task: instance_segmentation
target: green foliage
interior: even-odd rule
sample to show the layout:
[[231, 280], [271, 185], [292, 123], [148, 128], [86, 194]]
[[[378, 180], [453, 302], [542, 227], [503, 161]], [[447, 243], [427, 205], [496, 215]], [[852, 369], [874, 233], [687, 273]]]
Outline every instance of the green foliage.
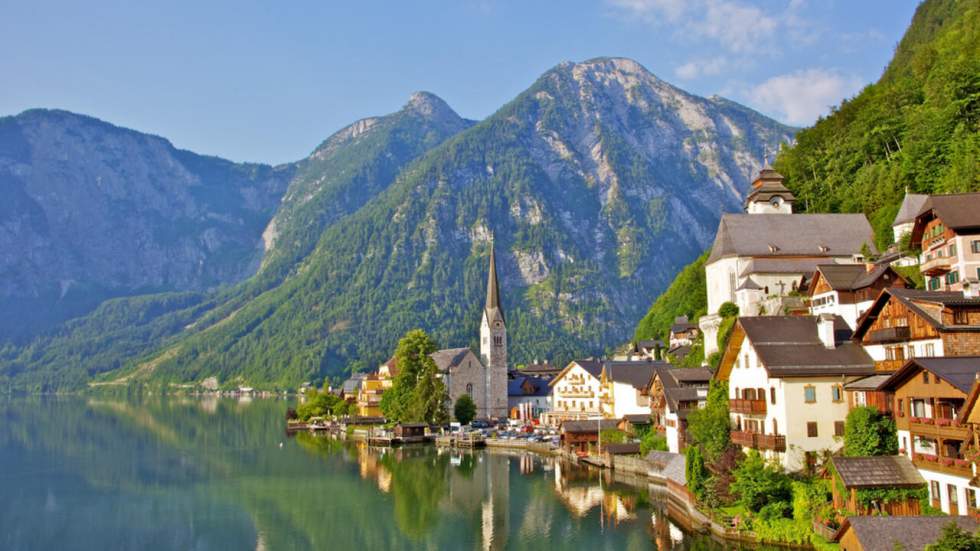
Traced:
[[339, 404], [347, 405], [345, 401], [330, 393], [321, 391], [311, 390], [305, 394], [305, 401], [296, 408], [298, 418], [303, 421], [307, 421], [313, 417], [326, 417], [332, 414], [339, 414], [335, 411]]
[[707, 310], [706, 278], [703, 265], [709, 253], [705, 252], [679, 272], [670, 285], [656, 300], [637, 326], [634, 339], [640, 340], [656, 338], [666, 339], [669, 333], [669, 329], [676, 317], [686, 315], [693, 323]]
[[724, 302], [719, 308], [718, 313], [721, 317], [726, 318], [737, 317], [739, 313], [738, 306], [731, 302]]
[[781, 150], [774, 167], [787, 177], [786, 184], [797, 196], [797, 204], [810, 212], [865, 212], [874, 228], [879, 249], [891, 243], [891, 224], [907, 188], [915, 193], [948, 193], [980, 190], [980, 32], [980, 7], [974, 2], [932, 0], [921, 3], [883, 78], [836, 108], [832, 114], [797, 134], [794, 146]]
[[614, 428], [609, 428], [601, 431], [599, 436], [602, 444], [617, 444], [626, 442], [627, 436], [625, 432]]
[[694, 410], [688, 416], [688, 433], [691, 439], [691, 443], [702, 448], [707, 459], [712, 462], [723, 454], [730, 443], [730, 422], [728, 406], [728, 389], [727, 382], [712, 380], [710, 384], [705, 407]]
[[448, 417], [446, 406], [447, 396], [445, 386], [438, 377], [438, 372], [434, 361], [430, 355], [438, 349], [437, 345], [423, 330], [417, 329], [408, 332], [399, 342], [395, 354], [399, 372], [395, 378], [392, 387], [382, 395], [381, 408], [387, 420], [397, 422], [413, 422], [444, 423]]
[[955, 522], [951, 521], [942, 529], [940, 538], [935, 542], [925, 547], [926, 551], [980, 551], [980, 535], [973, 534], [960, 528]]
[[453, 411], [456, 421], [464, 425], [469, 424], [475, 417], [477, 409], [474, 400], [467, 394], [463, 394], [455, 402]]
[[768, 465], [757, 450], [751, 450], [740, 464], [734, 469], [734, 479], [731, 489], [739, 504], [754, 512], [760, 512], [765, 505], [781, 502], [787, 504], [786, 511], [790, 510], [790, 505], [792, 498], [792, 487], [790, 478], [779, 468], [773, 465]]
[[708, 478], [708, 472], [705, 465], [703, 456], [699, 447], [695, 445], [691, 445], [687, 447], [685, 454], [685, 470], [687, 487], [699, 502], [705, 498], [705, 492], [706, 482]]
[[920, 501], [928, 498], [928, 491], [925, 486], [920, 488], [859, 488], [856, 492], [857, 502], [864, 507], [871, 507], [877, 504], [882, 504], [912, 500]]
[[798, 521], [809, 522], [817, 518], [829, 518], [832, 510], [832, 496], [829, 480], [818, 478], [792, 481], [792, 506], [793, 518]]
[[877, 409], [867, 406], [860, 406], [853, 409], [848, 413], [845, 424], [844, 449], [844, 454], [848, 456], [861, 456], [894, 455], [898, 453], [898, 443], [896, 427], [894, 422], [889, 416], [879, 413]]
[[668, 451], [668, 444], [665, 436], [654, 430], [647, 430], [642, 436], [640, 441], [641, 455], [644, 456], [651, 451]]

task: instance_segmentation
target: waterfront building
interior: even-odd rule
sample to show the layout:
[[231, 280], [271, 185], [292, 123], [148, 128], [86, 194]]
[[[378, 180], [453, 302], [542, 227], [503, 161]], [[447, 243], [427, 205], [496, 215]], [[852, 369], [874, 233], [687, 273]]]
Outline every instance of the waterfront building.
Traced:
[[909, 457], [928, 483], [931, 503], [951, 515], [965, 515], [975, 513], [980, 505], [977, 486], [972, 483], [975, 475], [972, 463], [964, 452], [973, 445], [973, 438], [964, 413], [964, 407], [980, 370], [980, 356], [956, 357], [916, 358], [908, 361], [880, 387], [894, 395], [894, 414], [898, 435], [900, 454]]
[[971, 534], [978, 530], [978, 522], [972, 518], [960, 517], [952, 519], [942, 516], [857, 516], [845, 518], [832, 541], [839, 543], [841, 551], [893, 551], [897, 549], [920, 550], [935, 542], [941, 537], [943, 528], [952, 521], [960, 528]]
[[363, 417], [383, 417], [380, 406], [382, 395], [385, 389], [383, 381], [379, 373], [375, 372], [366, 375], [362, 380], [357, 393], [357, 408], [358, 416]]
[[810, 314], [817, 315], [826, 313], [840, 315], [853, 330], [861, 314], [870, 308], [882, 289], [889, 287], [909, 287], [907, 281], [887, 263], [877, 264], [866, 263], [862, 264], [819, 264], [808, 286], [810, 302]]
[[875, 252], [872, 228], [863, 214], [793, 214], [792, 206], [795, 198], [783, 184], [783, 177], [767, 166], [752, 184], [752, 190], [746, 199], [746, 214], [723, 214], [705, 267], [707, 286], [707, 315], [700, 317], [699, 324], [703, 337], [706, 357], [717, 350], [717, 333], [721, 320], [717, 310], [727, 301], [736, 304], [743, 315], [782, 315], [806, 310], [799, 288], [815, 271], [819, 264], [864, 262], [863, 251]]
[[600, 387], [599, 398], [601, 415], [605, 418], [620, 419], [626, 415], [641, 414], [649, 416], [651, 412], [649, 397], [646, 392], [654, 373], [655, 368], [659, 366], [667, 366], [665, 362], [655, 362], [651, 360], [625, 361], [608, 360], [603, 362], [603, 366], [600, 374]]
[[508, 408], [510, 417], [527, 420], [538, 419], [541, 414], [548, 412], [550, 408], [551, 389], [546, 378], [517, 374], [508, 381]]
[[567, 420], [562, 422], [560, 428], [560, 438], [561, 446], [565, 451], [570, 453], [587, 454], [590, 446], [600, 446], [600, 432], [604, 430], [617, 429], [618, 421], [614, 419], [597, 419], [590, 420]]
[[680, 453], [686, 446], [687, 417], [690, 412], [705, 405], [712, 372], [707, 368], [687, 368], [658, 366], [646, 392], [650, 398], [652, 419], [655, 429], [664, 433], [669, 451], [673, 453]]
[[970, 355], [980, 355], [980, 298], [959, 292], [935, 292], [892, 287], [885, 288], [859, 320], [853, 338], [862, 345], [875, 362], [876, 372], [895, 372], [910, 358]]
[[910, 243], [911, 247], [922, 251], [920, 257], [920, 270], [926, 279], [926, 288], [935, 291], [955, 291], [964, 290], [968, 281], [975, 287], [980, 283], [980, 192], [958, 194], [929, 196], [916, 216], [912, 226]]
[[542, 417], [542, 421], [548, 424], [557, 425], [566, 420], [571, 420], [597, 418], [601, 416], [601, 410], [599, 400], [600, 388], [602, 384], [600, 380], [603, 364], [602, 360], [587, 359], [571, 361], [555, 378], [548, 382], [551, 389], [551, 411]]
[[355, 403], [357, 399], [361, 384], [367, 376], [367, 373], [355, 373], [343, 382], [339, 390], [339, 397], [340, 397], [348, 402]]
[[543, 361], [536, 359], [531, 363], [517, 370], [517, 374], [539, 377], [549, 381], [556, 376], [562, 371], [561, 367], [554, 365], [547, 361]]
[[728, 383], [732, 428], [731, 441], [745, 449], [757, 449], [766, 457], [775, 459], [790, 472], [812, 467], [821, 453], [840, 449], [848, 407], [844, 394], [844, 385], [853, 380], [873, 374], [873, 360], [858, 344], [850, 340], [851, 331], [842, 317], [826, 315], [818, 316], [770, 316], [740, 317], [734, 327], [715, 377]]
[[846, 511], [848, 515], [859, 515], [886, 514], [892, 516], [920, 515], [920, 502], [914, 495], [886, 501], [880, 499], [872, 504], [863, 503], [859, 498], [859, 493], [863, 491], [872, 491], [883, 495], [890, 489], [925, 489], [926, 481], [906, 456], [894, 456], [848, 457], [835, 456], [831, 458], [833, 477], [831, 485], [834, 509]]

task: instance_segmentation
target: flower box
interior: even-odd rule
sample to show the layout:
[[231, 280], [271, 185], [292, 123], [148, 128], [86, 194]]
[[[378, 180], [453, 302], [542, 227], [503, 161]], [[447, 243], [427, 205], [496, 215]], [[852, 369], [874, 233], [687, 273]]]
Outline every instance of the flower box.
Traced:
[[925, 460], [931, 462], [936, 462], [938, 458], [934, 455], [926, 454], [922, 454], [921, 457]]
[[919, 422], [922, 424], [930, 425], [934, 424], [934, 419], [930, 418], [919, 418]]
[[936, 418], [935, 421], [936, 426], [950, 426], [952, 421], [951, 419], [940, 418]]
[[955, 464], [957, 467], [966, 468], [970, 468], [971, 464], [970, 460], [964, 459], [955, 459]]
[[913, 423], [919, 423], [921, 422], [921, 418], [913, 416], [911, 417], [910, 418], [910, 422]]
[[948, 467], [953, 465], [954, 461], [953, 458], [943, 457], [945, 458], [941, 458], [940, 463], [943, 465]]

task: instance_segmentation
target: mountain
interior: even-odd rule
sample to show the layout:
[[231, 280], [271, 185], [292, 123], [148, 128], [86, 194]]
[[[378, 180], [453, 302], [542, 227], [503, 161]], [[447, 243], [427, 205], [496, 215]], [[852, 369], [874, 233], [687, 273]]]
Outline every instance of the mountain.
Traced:
[[[198, 381], [213, 374], [227, 384], [289, 385], [320, 376], [336, 377], [384, 359], [405, 331], [418, 325], [433, 332], [443, 346], [475, 345], [490, 241], [495, 241], [513, 362], [544, 356], [560, 360], [579, 354], [599, 353], [632, 333], [632, 326], [678, 270], [708, 246], [722, 212], [738, 210], [751, 177], [761, 166], [764, 151], [792, 138], [793, 130], [728, 100], [693, 96], [662, 81], [632, 60], [604, 58], [558, 65], [495, 114], [447, 140], [401, 170], [395, 181], [353, 213], [324, 229], [310, 253], [291, 267], [283, 281], [213, 323], [172, 343], [125, 375], [173, 382]], [[283, 235], [303, 232], [289, 227], [289, 216], [277, 217], [273, 251]]]
[[[330, 136], [305, 159], [274, 170], [285, 178], [276, 201], [279, 207], [252, 221], [247, 258], [250, 270], [258, 272], [246, 280], [211, 291], [192, 286], [162, 286], [162, 293], [124, 296], [105, 301], [93, 311], [37, 337], [24, 346], [5, 345], [0, 337], [0, 382], [14, 380], [21, 389], [48, 390], [77, 387], [98, 373], [122, 367], [125, 363], [165, 344], [176, 335], [202, 330], [233, 313], [292, 273], [315, 245], [326, 228], [356, 210], [390, 184], [403, 167], [429, 149], [474, 123], [461, 118], [439, 98], [421, 91], [413, 95], [402, 109], [392, 114], [360, 120]], [[120, 247], [114, 240], [128, 244], [126, 232], [101, 238], [104, 247]], [[166, 227], [185, 223], [176, 213], [168, 220], [164, 212], [158, 213], [157, 222]], [[154, 174], [154, 179], [166, 185], [176, 185], [168, 174]], [[68, 132], [56, 120], [46, 132]], [[231, 186], [235, 181], [215, 177], [216, 185]], [[86, 304], [98, 304], [98, 295], [89, 295]], [[110, 202], [95, 189], [92, 198]], [[61, 244], [74, 254], [73, 241]], [[77, 173], [70, 158], [65, 169]], [[67, 155], [54, 146], [51, 155]], [[37, 201], [43, 204], [47, 198], [43, 193]], [[234, 197], [223, 200], [233, 207]], [[132, 179], [130, 171], [119, 177]], [[0, 136], [0, 144], [10, 144]], [[116, 128], [98, 122], [103, 128]], [[84, 119], [73, 115], [68, 120]]]
[[261, 257], [260, 236], [277, 207], [295, 168], [290, 165], [276, 167], [254, 164], [240, 164], [176, 149], [166, 140], [63, 111], [33, 110], [0, 120], [0, 252], [0, 342], [32, 335], [36, 331], [88, 311], [108, 297], [158, 291], [199, 291], [242, 280], [254, 273]]
[[[864, 212], [875, 229], [879, 248], [883, 250], [893, 242], [891, 225], [907, 190], [916, 193], [947, 193], [980, 190], [980, 32], [980, 3], [975, 0], [927, 0], [921, 4], [882, 77], [853, 98], [845, 101], [812, 127], [799, 131], [795, 143], [782, 150], [773, 165], [786, 177], [785, 184], [796, 194], [796, 209], [812, 212]], [[680, 272], [668, 292], [660, 297], [637, 327], [635, 338], [665, 337], [666, 325], [674, 316], [698, 314], [706, 305], [704, 272], [697, 261]]]

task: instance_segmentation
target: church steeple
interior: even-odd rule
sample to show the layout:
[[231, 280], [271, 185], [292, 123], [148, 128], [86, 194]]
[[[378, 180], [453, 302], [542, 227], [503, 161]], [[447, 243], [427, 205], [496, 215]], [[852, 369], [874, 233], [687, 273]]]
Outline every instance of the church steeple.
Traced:
[[493, 242], [491, 242], [490, 256], [485, 309], [488, 318], [493, 319], [495, 315], [499, 315], [500, 319], [504, 321], [503, 311], [500, 305], [500, 301], [499, 288], [495, 263], [495, 254]]

